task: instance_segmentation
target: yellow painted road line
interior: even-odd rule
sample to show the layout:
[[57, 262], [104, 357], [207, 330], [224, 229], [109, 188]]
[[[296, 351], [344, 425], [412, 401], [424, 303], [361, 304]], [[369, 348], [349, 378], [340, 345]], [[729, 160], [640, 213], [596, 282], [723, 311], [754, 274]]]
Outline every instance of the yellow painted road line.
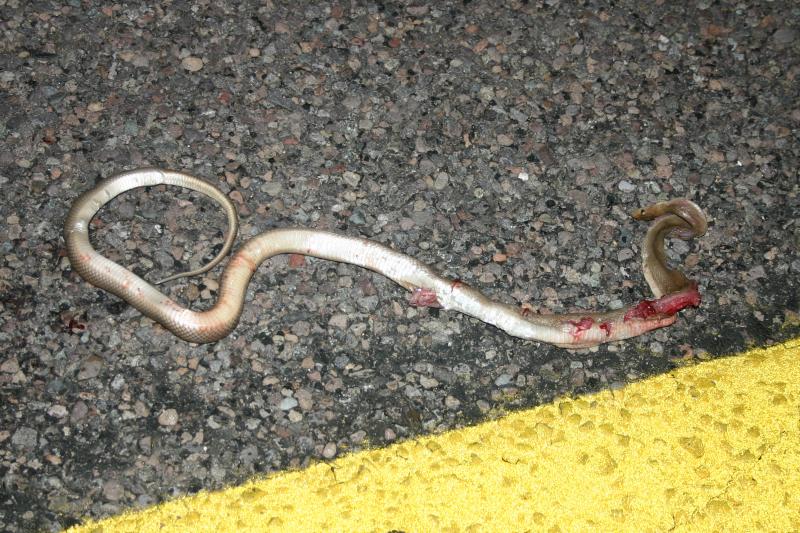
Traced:
[[301, 471], [284, 473], [216, 493], [203, 493], [144, 510], [73, 528], [71, 532], [362, 531], [718, 531], [800, 531], [800, 339], [775, 347], [708, 362], [628, 385], [624, 389], [562, 400], [473, 427], [348, 456]]

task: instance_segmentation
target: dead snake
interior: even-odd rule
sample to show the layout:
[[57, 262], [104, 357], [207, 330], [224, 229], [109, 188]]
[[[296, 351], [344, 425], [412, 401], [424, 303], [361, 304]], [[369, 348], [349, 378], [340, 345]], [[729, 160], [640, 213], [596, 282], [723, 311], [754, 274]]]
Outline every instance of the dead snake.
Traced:
[[459, 281], [444, 278], [422, 262], [374, 241], [320, 230], [289, 228], [266, 231], [250, 239], [233, 256], [224, 270], [218, 300], [210, 310], [198, 312], [182, 307], [133, 272], [98, 253], [89, 242], [89, 222], [103, 206], [119, 194], [135, 188], [162, 184], [179, 186], [205, 194], [221, 205], [227, 217], [229, 228], [222, 249], [213, 260], [200, 269], [172, 276], [160, 282], [207, 272], [228, 254], [237, 233], [238, 223], [234, 205], [223, 192], [205, 181], [185, 173], [149, 168], [120, 173], [104, 181], [82, 195], [73, 203], [66, 220], [64, 231], [67, 252], [72, 268], [89, 283], [116, 295], [184, 340], [197, 343], [214, 342], [228, 335], [236, 326], [242, 312], [249, 281], [261, 262], [274, 255], [293, 253], [357, 265], [380, 273], [412, 292], [411, 305], [438, 307], [461, 312], [493, 325], [514, 336], [570, 348], [585, 347], [632, 337], [673, 323], [680, 308], [699, 305], [700, 297], [696, 283], [667, 266], [663, 239], [669, 236], [687, 239], [704, 234], [708, 227], [702, 209], [687, 199], [678, 199], [659, 203], [633, 212], [634, 219], [654, 221], [648, 231], [642, 249], [644, 275], [656, 299], [643, 301], [629, 308], [599, 313], [539, 314], [489, 299], [479, 291]]

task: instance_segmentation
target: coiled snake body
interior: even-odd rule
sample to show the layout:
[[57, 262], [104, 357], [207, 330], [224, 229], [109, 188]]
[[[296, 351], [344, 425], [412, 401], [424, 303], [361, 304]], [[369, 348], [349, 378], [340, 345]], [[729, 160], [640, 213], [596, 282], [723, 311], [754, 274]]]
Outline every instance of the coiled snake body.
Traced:
[[210, 310], [198, 312], [182, 307], [133, 272], [99, 254], [89, 242], [89, 223], [98, 210], [119, 194], [135, 188], [163, 184], [183, 187], [208, 195], [223, 207], [228, 220], [229, 230], [222, 249], [212, 261], [198, 270], [176, 275], [161, 281], [203, 273], [217, 265], [231, 249], [238, 227], [236, 209], [222, 191], [201, 179], [179, 172], [148, 168], [118, 174], [100, 183], [75, 201], [66, 219], [64, 234], [68, 256], [73, 269], [90, 283], [116, 295], [184, 340], [197, 343], [214, 342], [226, 336], [235, 328], [243, 309], [248, 283], [260, 264], [273, 255], [293, 253], [353, 264], [378, 272], [412, 292], [410, 304], [459, 311], [495, 326], [514, 336], [569, 347], [585, 347], [632, 337], [673, 323], [680, 308], [700, 305], [697, 284], [666, 265], [664, 239], [671, 234], [685, 240], [706, 232], [706, 218], [698, 206], [685, 199], [662, 202], [634, 212], [634, 218], [654, 221], [645, 238], [642, 254], [645, 277], [657, 300], [645, 300], [630, 308], [600, 313], [536, 314], [488, 298], [479, 291], [457, 280], [447, 279], [416, 259], [373, 241], [319, 230], [291, 228], [266, 231], [247, 241], [232, 257], [223, 272], [218, 301]]

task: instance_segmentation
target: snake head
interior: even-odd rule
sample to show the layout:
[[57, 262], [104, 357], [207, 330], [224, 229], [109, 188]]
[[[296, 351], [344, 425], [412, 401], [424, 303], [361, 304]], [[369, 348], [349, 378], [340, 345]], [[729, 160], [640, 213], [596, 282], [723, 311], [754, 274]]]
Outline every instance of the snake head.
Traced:
[[643, 273], [654, 294], [659, 298], [672, 293], [679, 293], [690, 288], [693, 282], [681, 272], [670, 268], [667, 263], [665, 248], [665, 238], [672, 236], [685, 240], [705, 234], [707, 227], [707, 220], [702, 210], [694, 203], [686, 199], [673, 199], [636, 210], [631, 215], [638, 220], [653, 221], [647, 233], [642, 248]]
[[708, 226], [707, 219], [702, 209], [690, 200], [681, 198], [657, 203], [634, 211], [630, 214], [634, 219], [644, 221], [654, 220], [666, 215], [675, 215], [680, 218], [682, 223], [673, 224], [672, 235], [685, 240], [704, 235]]

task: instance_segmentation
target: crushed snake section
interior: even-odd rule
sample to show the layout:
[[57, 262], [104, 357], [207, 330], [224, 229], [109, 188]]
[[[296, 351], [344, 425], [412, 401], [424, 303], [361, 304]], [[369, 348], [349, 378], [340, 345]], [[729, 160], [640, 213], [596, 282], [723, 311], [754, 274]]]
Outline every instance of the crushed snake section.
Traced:
[[698, 307], [701, 302], [701, 295], [695, 282], [683, 291], [667, 295], [655, 300], [644, 300], [634, 307], [630, 308], [626, 313], [623, 320], [626, 321], [634, 319], [646, 319], [656, 315], [663, 315], [670, 316], [687, 307]]
[[208, 195], [222, 206], [228, 219], [229, 230], [221, 251], [210, 263], [195, 271], [173, 275], [160, 282], [206, 272], [220, 262], [231, 249], [238, 225], [235, 207], [224, 193], [209, 183], [188, 174], [152, 168], [146, 168], [117, 174], [86, 192], [74, 202], [65, 222], [64, 234], [68, 256], [73, 269], [90, 283], [116, 295], [184, 340], [199, 343], [215, 342], [229, 334], [236, 326], [241, 315], [249, 282], [261, 263], [270, 257], [281, 254], [299, 254], [360, 266], [386, 276], [411, 292], [409, 304], [458, 311], [493, 325], [514, 336], [570, 348], [586, 347], [636, 336], [674, 323], [677, 311], [701, 303], [697, 283], [666, 264], [664, 245], [666, 237], [686, 239], [705, 234], [707, 223], [702, 210], [689, 200], [679, 199], [661, 202], [634, 212], [634, 219], [653, 221], [642, 245], [642, 263], [645, 277], [656, 299], [642, 301], [631, 308], [604, 312], [584, 312], [577, 314], [539, 314], [492, 300], [476, 289], [457, 280], [445, 278], [420, 261], [377, 242], [320, 230], [289, 228], [267, 231], [248, 240], [230, 260], [223, 272], [218, 300], [210, 310], [198, 312], [181, 307], [134, 273], [101, 255], [90, 244], [88, 232], [91, 220], [102, 207], [116, 196], [134, 188], [164, 184], [183, 187]]

